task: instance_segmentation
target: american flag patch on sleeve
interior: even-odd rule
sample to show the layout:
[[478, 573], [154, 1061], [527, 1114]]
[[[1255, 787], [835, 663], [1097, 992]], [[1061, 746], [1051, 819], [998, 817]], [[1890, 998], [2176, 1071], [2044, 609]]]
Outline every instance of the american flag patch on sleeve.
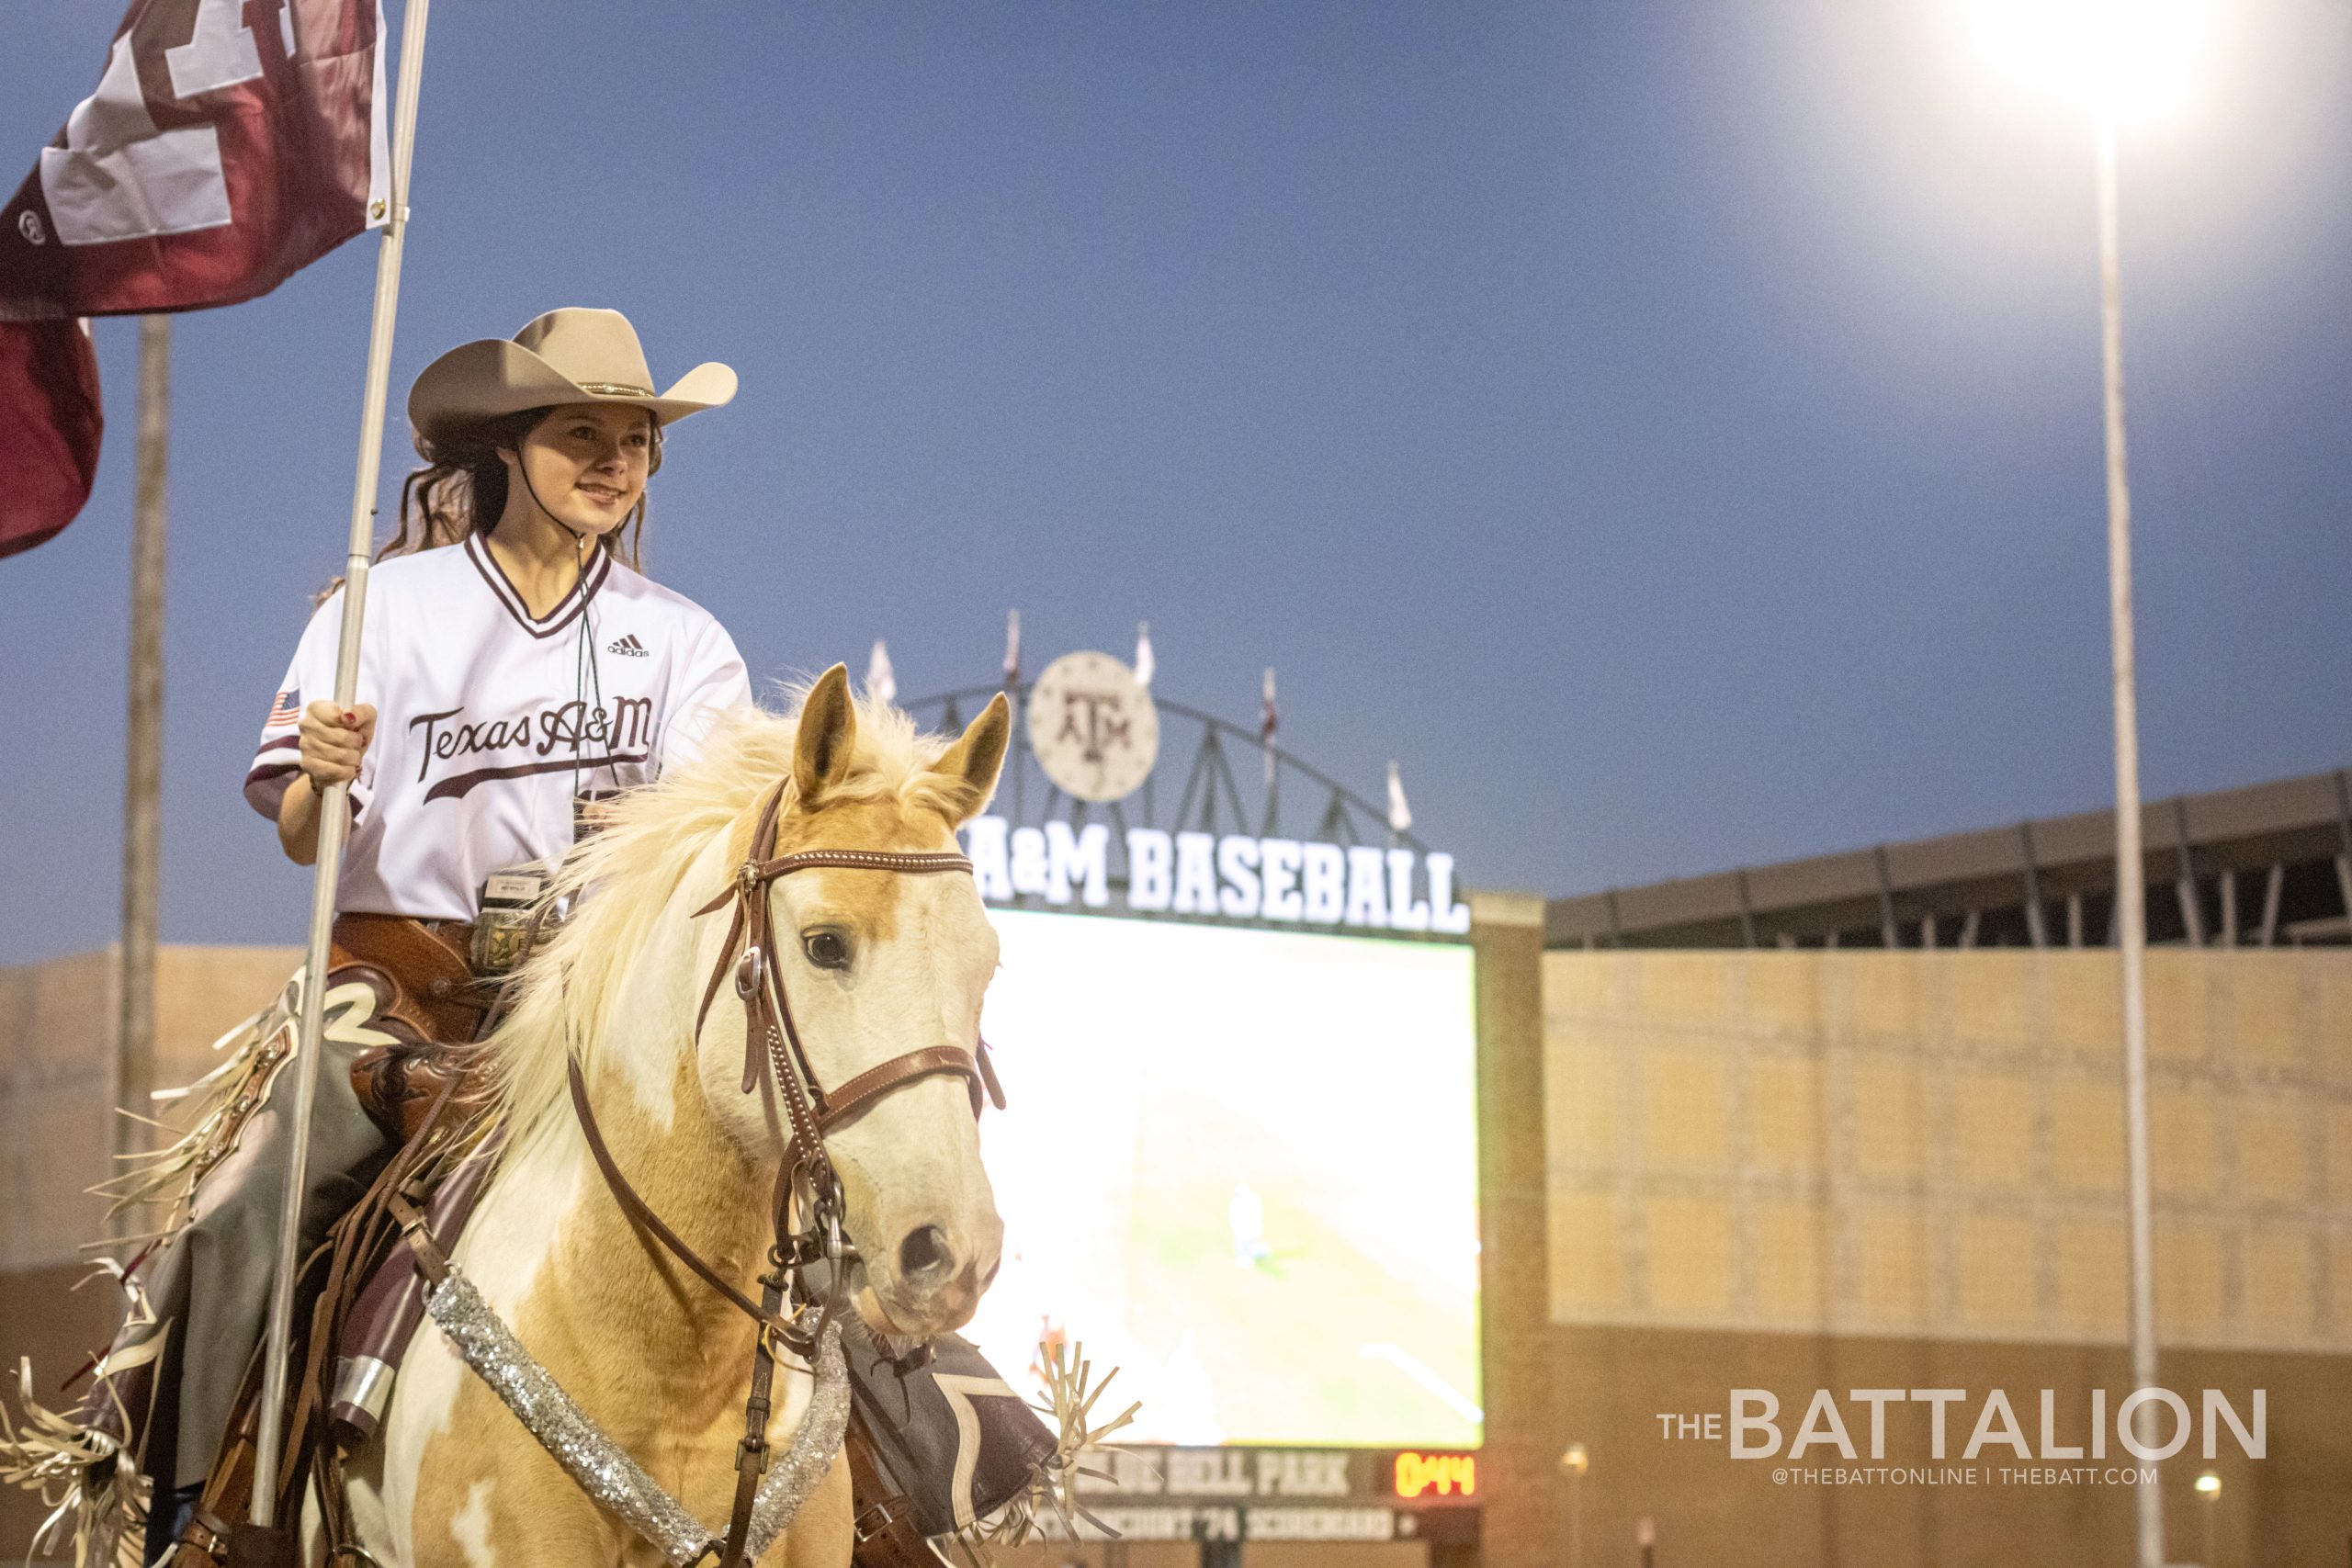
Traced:
[[264, 728], [273, 728], [298, 723], [300, 716], [300, 694], [298, 688], [277, 692]]

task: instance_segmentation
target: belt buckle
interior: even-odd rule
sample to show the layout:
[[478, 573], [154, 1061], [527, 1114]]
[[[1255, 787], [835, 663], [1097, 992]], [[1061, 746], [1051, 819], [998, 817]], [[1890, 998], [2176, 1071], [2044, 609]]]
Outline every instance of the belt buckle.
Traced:
[[894, 1496], [870, 1506], [856, 1517], [852, 1525], [856, 1543], [863, 1545], [888, 1531], [899, 1517], [898, 1507], [907, 1500], [902, 1496]]

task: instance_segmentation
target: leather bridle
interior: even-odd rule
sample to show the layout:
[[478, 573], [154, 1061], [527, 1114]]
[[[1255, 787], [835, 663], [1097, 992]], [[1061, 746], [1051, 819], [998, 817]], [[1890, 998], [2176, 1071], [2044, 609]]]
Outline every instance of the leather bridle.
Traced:
[[[694, 913], [696, 919], [733, 904], [729, 931], [695, 1014], [695, 1038], [729, 970], [746, 1014], [742, 1092], [757, 1092], [763, 1065], [773, 1077], [789, 1132], [771, 1208], [775, 1238], [756, 1303], [699, 1256], [657, 1215], [621, 1172], [594, 1117], [577, 1055], [569, 1064], [571, 1099], [593, 1157], [624, 1214], [757, 1325], [733, 1516], [718, 1561], [722, 1568], [742, 1568], [753, 1498], [767, 1461], [766, 1433], [776, 1340], [810, 1351], [840, 1303], [843, 1261], [856, 1256], [843, 1227], [843, 1195], [824, 1144], [825, 1134], [897, 1090], [931, 1077], [953, 1075], [965, 1080], [976, 1120], [986, 1103], [1006, 1104], [982, 1040], [972, 1052], [955, 1045], [933, 1045], [902, 1053], [828, 1089], [821, 1087], [799, 1034], [782, 980], [769, 893], [775, 881], [800, 871], [819, 868], [880, 871], [909, 874], [971, 874], [972, 863], [960, 853], [821, 849], [775, 855], [785, 786], [781, 781], [765, 799], [747, 855], [729, 886]], [[821, 1260], [831, 1275], [812, 1331], [784, 1313], [787, 1295], [809, 1305], [804, 1275]], [[796, 1196], [804, 1224], [792, 1224]]]

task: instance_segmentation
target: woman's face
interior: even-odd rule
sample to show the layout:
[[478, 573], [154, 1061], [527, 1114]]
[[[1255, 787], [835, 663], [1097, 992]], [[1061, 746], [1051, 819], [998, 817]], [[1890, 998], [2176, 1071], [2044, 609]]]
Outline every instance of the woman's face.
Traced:
[[641, 498], [648, 476], [652, 443], [652, 418], [646, 411], [624, 405], [587, 403], [554, 408], [525, 438], [517, 453], [503, 453], [512, 471], [519, 463], [529, 482], [529, 492], [561, 524], [581, 534], [600, 537], [621, 525]]

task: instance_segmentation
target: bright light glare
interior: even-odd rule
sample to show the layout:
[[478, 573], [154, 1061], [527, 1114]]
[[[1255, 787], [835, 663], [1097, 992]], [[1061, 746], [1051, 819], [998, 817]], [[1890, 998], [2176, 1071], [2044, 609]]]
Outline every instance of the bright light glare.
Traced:
[[2144, 121], [2174, 112], [2188, 99], [2209, 40], [2213, 6], [2211, 0], [1961, 0], [1964, 16], [1977, 46], [1998, 69], [2024, 85], [2077, 104], [2116, 121]]

